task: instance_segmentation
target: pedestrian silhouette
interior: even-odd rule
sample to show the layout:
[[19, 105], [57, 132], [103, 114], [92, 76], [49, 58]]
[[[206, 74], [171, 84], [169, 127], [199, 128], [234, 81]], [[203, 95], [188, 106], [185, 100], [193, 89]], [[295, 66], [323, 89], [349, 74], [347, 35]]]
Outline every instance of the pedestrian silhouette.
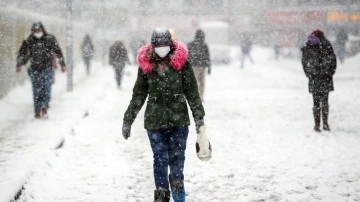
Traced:
[[19, 72], [21, 71], [21, 66], [25, 65], [30, 59], [31, 65], [28, 69], [28, 74], [31, 78], [33, 95], [34, 104], [35, 118], [48, 118], [48, 113], [49, 105], [51, 97], [51, 87], [53, 82], [54, 76], [54, 61], [56, 56], [60, 64], [62, 72], [66, 72], [66, 68], [62, 52], [55, 37], [47, 32], [41, 22], [36, 22], [38, 23], [34, 23], [31, 29], [31, 33], [27, 39], [23, 41], [18, 53], [17, 60], [16, 71]]

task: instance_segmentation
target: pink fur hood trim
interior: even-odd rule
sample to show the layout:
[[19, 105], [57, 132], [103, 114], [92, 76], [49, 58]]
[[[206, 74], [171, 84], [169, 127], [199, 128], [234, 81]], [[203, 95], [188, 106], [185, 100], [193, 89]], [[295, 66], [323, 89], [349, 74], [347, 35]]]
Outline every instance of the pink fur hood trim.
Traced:
[[[187, 60], [188, 52], [187, 47], [182, 43], [176, 40], [173, 40], [173, 48], [174, 50], [170, 60], [170, 65], [174, 70], [178, 71], [182, 69], [184, 64]], [[152, 44], [148, 44], [143, 46], [137, 51], [137, 56], [136, 60], [138, 64], [142, 70], [145, 74], [151, 73], [153, 67], [150, 61], [149, 57], [149, 53], [153, 47]]]

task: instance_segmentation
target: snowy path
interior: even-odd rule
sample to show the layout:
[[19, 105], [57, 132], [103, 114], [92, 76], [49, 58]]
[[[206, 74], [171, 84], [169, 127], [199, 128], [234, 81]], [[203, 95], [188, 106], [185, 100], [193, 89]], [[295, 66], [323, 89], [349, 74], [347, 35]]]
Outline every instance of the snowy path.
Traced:
[[[189, 202], [210, 201], [347, 201], [360, 201], [360, 112], [360, 92], [357, 88], [360, 84], [360, 70], [353, 67], [359, 62], [360, 57], [353, 58], [339, 68], [335, 77], [335, 90], [330, 96], [330, 120], [331, 132], [314, 133], [311, 110], [312, 99], [307, 90], [307, 83], [298, 61], [271, 61], [267, 50], [257, 49], [253, 56], [257, 59], [255, 64], [240, 71], [237, 63], [230, 66], [216, 66], [208, 79], [204, 105], [207, 113], [205, 120], [212, 145], [214, 149], [213, 158], [210, 162], [201, 162], [196, 158], [194, 145], [196, 140], [193, 125], [190, 130], [185, 168], [185, 181]], [[53, 127], [46, 135], [52, 136], [66, 130], [66, 141], [62, 149], [44, 154], [46, 161], [38, 164], [28, 180], [19, 201], [25, 202], [60, 201], [151, 201], [153, 195], [152, 154], [143, 125], [143, 109], [133, 126], [131, 139], [125, 141], [121, 135], [122, 116], [129, 102], [137, 68], [127, 68], [123, 89], [119, 90], [115, 88], [112, 69], [101, 69], [78, 87], [77, 94], [68, 94], [60, 95], [55, 99], [51, 119], [44, 122], [46, 130]], [[25, 126], [24, 130], [32, 127], [42, 133], [42, 129], [37, 127], [38, 121]], [[89, 116], [81, 117], [87, 111]]]

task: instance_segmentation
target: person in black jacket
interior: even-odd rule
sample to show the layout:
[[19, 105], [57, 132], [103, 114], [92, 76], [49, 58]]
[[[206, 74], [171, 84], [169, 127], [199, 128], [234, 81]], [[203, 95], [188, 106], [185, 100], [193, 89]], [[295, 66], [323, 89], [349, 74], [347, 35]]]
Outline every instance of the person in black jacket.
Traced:
[[199, 29], [196, 32], [195, 36], [195, 40], [189, 43], [188, 46], [189, 54], [188, 58], [190, 63], [192, 66], [197, 81], [199, 92], [202, 101], [203, 99], [204, 90], [205, 84], [205, 70], [207, 67], [209, 75], [211, 72], [211, 63], [209, 51], [208, 46], [205, 42], [205, 34], [203, 30]]
[[125, 62], [129, 64], [130, 66], [130, 61], [128, 56], [128, 52], [123, 41], [119, 40], [116, 40], [112, 45], [110, 48], [109, 55], [109, 64], [113, 66], [115, 71], [115, 77], [117, 84], [118, 88], [120, 88], [121, 84], [122, 77], [123, 73], [123, 70], [125, 66]]
[[241, 64], [240, 67], [243, 68], [244, 68], [245, 62], [246, 57], [248, 57], [251, 63], [254, 63], [254, 61], [250, 54], [252, 49], [252, 40], [250, 34], [251, 33], [246, 32], [242, 34], [241, 35], [241, 41], [240, 46], [242, 54], [240, 60]]
[[66, 68], [62, 52], [55, 37], [47, 32], [41, 22], [33, 23], [30, 36], [25, 40], [23, 42], [18, 53], [16, 69], [17, 73], [21, 71], [21, 66], [26, 64], [29, 59], [31, 61], [31, 65], [28, 70], [28, 74], [31, 78], [33, 94], [35, 114], [35, 118], [47, 117], [47, 111], [48, 111], [51, 93], [51, 86], [53, 79], [53, 54], [57, 57], [60, 64], [62, 72], [66, 72]]
[[83, 42], [81, 46], [81, 50], [84, 61], [86, 68], [86, 72], [88, 76], [90, 73], [90, 64], [92, 57], [93, 59], [94, 53], [94, 47], [90, 37], [87, 33], [86, 35]]
[[308, 38], [308, 40], [305, 45], [302, 49], [302, 65], [306, 76], [309, 80], [309, 91], [313, 96], [313, 100], [314, 104], [313, 109], [313, 113], [315, 124], [314, 130], [317, 132], [320, 132], [320, 126], [321, 116], [322, 114], [323, 125], [323, 129], [329, 131], [330, 129], [328, 122], [329, 108], [329, 92], [334, 90], [333, 81], [333, 76], [336, 70], [336, 56], [333, 49], [331, 44], [326, 38], [323, 32], [319, 30], [314, 30]]

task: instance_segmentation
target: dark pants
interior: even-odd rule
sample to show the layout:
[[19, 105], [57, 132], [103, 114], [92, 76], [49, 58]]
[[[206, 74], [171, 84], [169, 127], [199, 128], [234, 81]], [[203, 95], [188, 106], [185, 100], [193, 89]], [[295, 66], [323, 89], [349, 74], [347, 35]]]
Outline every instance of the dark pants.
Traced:
[[44, 108], [49, 108], [49, 104], [51, 96], [51, 89], [53, 78], [53, 69], [50, 67], [44, 70], [39, 70], [29, 69], [28, 73], [31, 79], [32, 85], [33, 94], [34, 106], [35, 113], [39, 113], [41, 109], [41, 108], [46, 107]]
[[120, 65], [120, 64], [118, 65], [114, 65], [115, 74], [115, 78], [118, 86], [119, 87], [121, 86], [121, 82], [123, 73], [124, 65]]
[[166, 129], [154, 130], [149, 130], [147, 131], [153, 153], [154, 165], [153, 163], [154, 174], [156, 189], [162, 188], [169, 190], [168, 168], [170, 168], [170, 173], [173, 180], [178, 180], [183, 178], [183, 173], [185, 157], [186, 144], [189, 130], [187, 125], [182, 127], [175, 127]]
[[346, 48], [345, 44], [338, 44], [338, 56], [341, 63], [343, 63], [346, 53]]
[[84, 59], [84, 61], [86, 68], [86, 73], [89, 74], [90, 74], [90, 63], [91, 59], [86, 57], [82, 58]]
[[246, 57], [248, 57], [251, 63], [253, 63], [253, 60], [250, 54], [250, 52], [242, 52], [241, 59], [240, 57], [241, 62], [241, 66], [239, 67], [243, 68], [244, 66]]
[[320, 93], [316, 92], [317, 93], [313, 93], [313, 98], [314, 108], [318, 108], [328, 106], [328, 102], [329, 92]]

